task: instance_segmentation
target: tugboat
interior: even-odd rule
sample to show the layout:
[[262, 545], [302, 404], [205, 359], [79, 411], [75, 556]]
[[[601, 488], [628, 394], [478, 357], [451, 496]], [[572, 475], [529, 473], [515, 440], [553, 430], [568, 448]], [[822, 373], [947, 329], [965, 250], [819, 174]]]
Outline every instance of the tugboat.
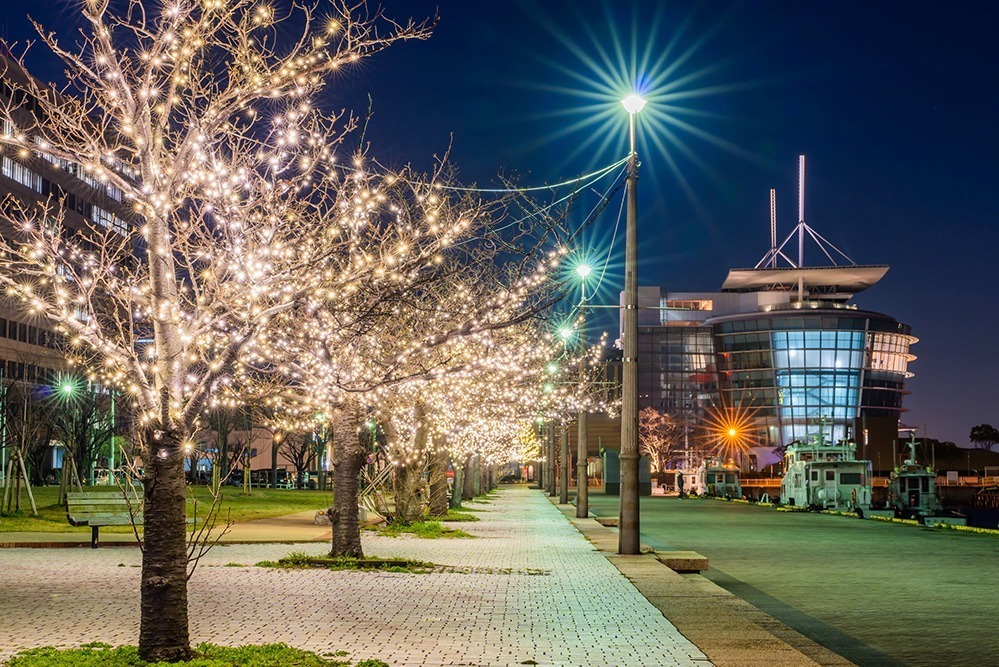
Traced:
[[739, 478], [739, 469], [731, 459], [728, 463], [722, 464], [720, 460], [715, 459], [709, 461], [699, 469], [703, 481], [700, 485], [705, 488], [706, 495], [720, 498], [735, 499], [742, 498], [742, 491]]
[[936, 490], [936, 475], [932, 468], [922, 466], [917, 463], [917, 444], [914, 439], [909, 442], [910, 456], [899, 466], [895, 467], [890, 476], [888, 504], [898, 518], [915, 519], [921, 523], [943, 523], [967, 525], [964, 518], [945, 512]]
[[856, 444], [846, 440], [833, 444], [827, 443], [821, 432], [808, 441], [792, 443], [787, 448], [785, 456], [785, 472], [781, 487], [781, 499], [784, 505], [820, 510], [827, 509], [855, 511], [861, 515], [871, 507], [871, 461], [856, 459]]

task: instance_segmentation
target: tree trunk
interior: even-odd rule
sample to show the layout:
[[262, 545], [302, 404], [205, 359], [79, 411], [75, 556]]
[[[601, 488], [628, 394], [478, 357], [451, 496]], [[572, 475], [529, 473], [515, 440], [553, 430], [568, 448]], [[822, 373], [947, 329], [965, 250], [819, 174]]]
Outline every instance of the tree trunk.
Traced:
[[277, 489], [277, 484], [278, 456], [280, 445], [280, 440], [276, 441], [272, 441], [272, 446], [271, 475], [270, 484], [272, 489]]
[[473, 459], [473, 497], [483, 494], [481, 457], [477, 455]]
[[464, 470], [462, 492], [462, 500], [471, 500], [475, 497], [474, 480], [475, 476], [473, 455], [469, 455], [466, 459], [464, 465]]
[[435, 448], [431, 459], [429, 512], [431, 516], [436, 517], [446, 516], [448, 509], [447, 478], [447, 472], [448, 456], [442, 442], [435, 442]]
[[177, 661], [191, 659], [189, 635], [187, 592], [187, 558], [185, 488], [183, 464], [184, 455], [180, 435], [173, 431], [154, 431], [144, 430], [144, 546], [142, 555], [139, 656], [146, 661]]
[[395, 467], [393, 472], [395, 503], [395, 515], [393, 520], [405, 524], [423, 520], [426, 517], [420, 492], [423, 486], [422, 466], [416, 463], [408, 465], [403, 464]]
[[367, 459], [367, 439], [371, 437], [369, 429], [362, 429], [357, 441], [348, 438], [337, 441], [332, 448], [333, 478], [334, 492], [333, 505], [327, 512], [332, 524], [332, 540], [330, 557], [344, 557], [363, 558], [358, 517], [359, 475]]
[[449, 505], [451, 509], [459, 509], [462, 505], [464, 490], [464, 467], [460, 462], [452, 461], [452, 465], [454, 472], [454, 476], [451, 489], [451, 495]]
[[392, 419], [386, 419], [383, 423], [383, 429], [390, 449], [396, 453], [397, 465], [392, 469], [395, 512], [394, 520], [406, 524], [425, 519], [425, 511], [421, 494], [423, 487], [423, 472], [426, 459], [428, 432], [425, 420], [425, 409], [422, 402], [418, 401], [414, 404], [414, 413], [416, 425], [408, 456], [405, 447], [406, 443], [402, 442]]

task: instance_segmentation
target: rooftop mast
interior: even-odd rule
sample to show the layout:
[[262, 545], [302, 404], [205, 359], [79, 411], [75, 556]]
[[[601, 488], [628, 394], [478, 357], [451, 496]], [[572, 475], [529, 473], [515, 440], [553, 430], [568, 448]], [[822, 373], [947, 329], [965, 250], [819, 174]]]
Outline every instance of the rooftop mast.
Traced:
[[[834, 253], [843, 259], [851, 266], [857, 266], [855, 262], [811, 227], [805, 221], [805, 155], [799, 155], [799, 188], [798, 215], [799, 221], [795, 227], [780, 245], [776, 245], [776, 214], [775, 189], [770, 190], [771, 247], [764, 257], [756, 264], [755, 269], [768, 268], [778, 268], [778, 257], [783, 258], [791, 269], [804, 269], [804, 248], [806, 234], [812, 239], [829, 261], [829, 266], [840, 266], [834, 258]], [[798, 250], [797, 263], [783, 251], [796, 234], [798, 242]], [[803, 290], [799, 290], [799, 296], [803, 296]]]
[[771, 268], [777, 268], [777, 252], [776, 219], [776, 212], [775, 189], [771, 188], [770, 191], [770, 223], [771, 245], [770, 253], [771, 257]]
[[[805, 177], [804, 173], [805, 159], [805, 155], [799, 155], [799, 221], [797, 226], [798, 236], [798, 268], [804, 268], [804, 232], [805, 228], [804, 207], [804, 189]], [[798, 302], [804, 301], [803, 294], [804, 290], [803, 283], [803, 276], [799, 274], [798, 285]]]

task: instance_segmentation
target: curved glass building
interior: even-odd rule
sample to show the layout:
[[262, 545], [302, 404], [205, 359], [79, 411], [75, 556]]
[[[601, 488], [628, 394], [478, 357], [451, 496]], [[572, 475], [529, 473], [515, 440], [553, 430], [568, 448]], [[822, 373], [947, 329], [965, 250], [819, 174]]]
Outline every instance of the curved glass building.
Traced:
[[849, 302], [854, 294], [876, 283], [886, 273], [888, 266], [854, 266], [850, 267], [733, 269], [718, 293], [662, 293], [659, 288], [640, 288], [639, 367], [639, 407], [652, 406], [671, 414], [693, 429], [728, 413], [736, 413], [754, 429], [748, 438], [759, 450], [761, 464], [773, 449], [823, 433], [829, 440], [854, 439], [858, 444], [858, 457], [872, 460], [875, 470], [890, 466], [892, 442], [897, 432], [912, 355], [909, 348], [918, 341], [907, 326], [884, 314], [862, 310]]

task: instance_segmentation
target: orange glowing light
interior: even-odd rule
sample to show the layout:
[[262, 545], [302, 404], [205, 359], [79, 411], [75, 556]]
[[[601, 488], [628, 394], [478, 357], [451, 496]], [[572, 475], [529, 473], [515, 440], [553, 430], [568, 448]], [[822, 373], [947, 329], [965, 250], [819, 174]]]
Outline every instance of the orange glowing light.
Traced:
[[708, 442], [713, 454], [722, 460], [737, 459], [743, 454], [747, 454], [751, 448], [760, 445], [760, 439], [755, 426], [756, 408], [741, 406], [727, 408], [718, 408], [713, 410], [706, 415], [704, 426]]

